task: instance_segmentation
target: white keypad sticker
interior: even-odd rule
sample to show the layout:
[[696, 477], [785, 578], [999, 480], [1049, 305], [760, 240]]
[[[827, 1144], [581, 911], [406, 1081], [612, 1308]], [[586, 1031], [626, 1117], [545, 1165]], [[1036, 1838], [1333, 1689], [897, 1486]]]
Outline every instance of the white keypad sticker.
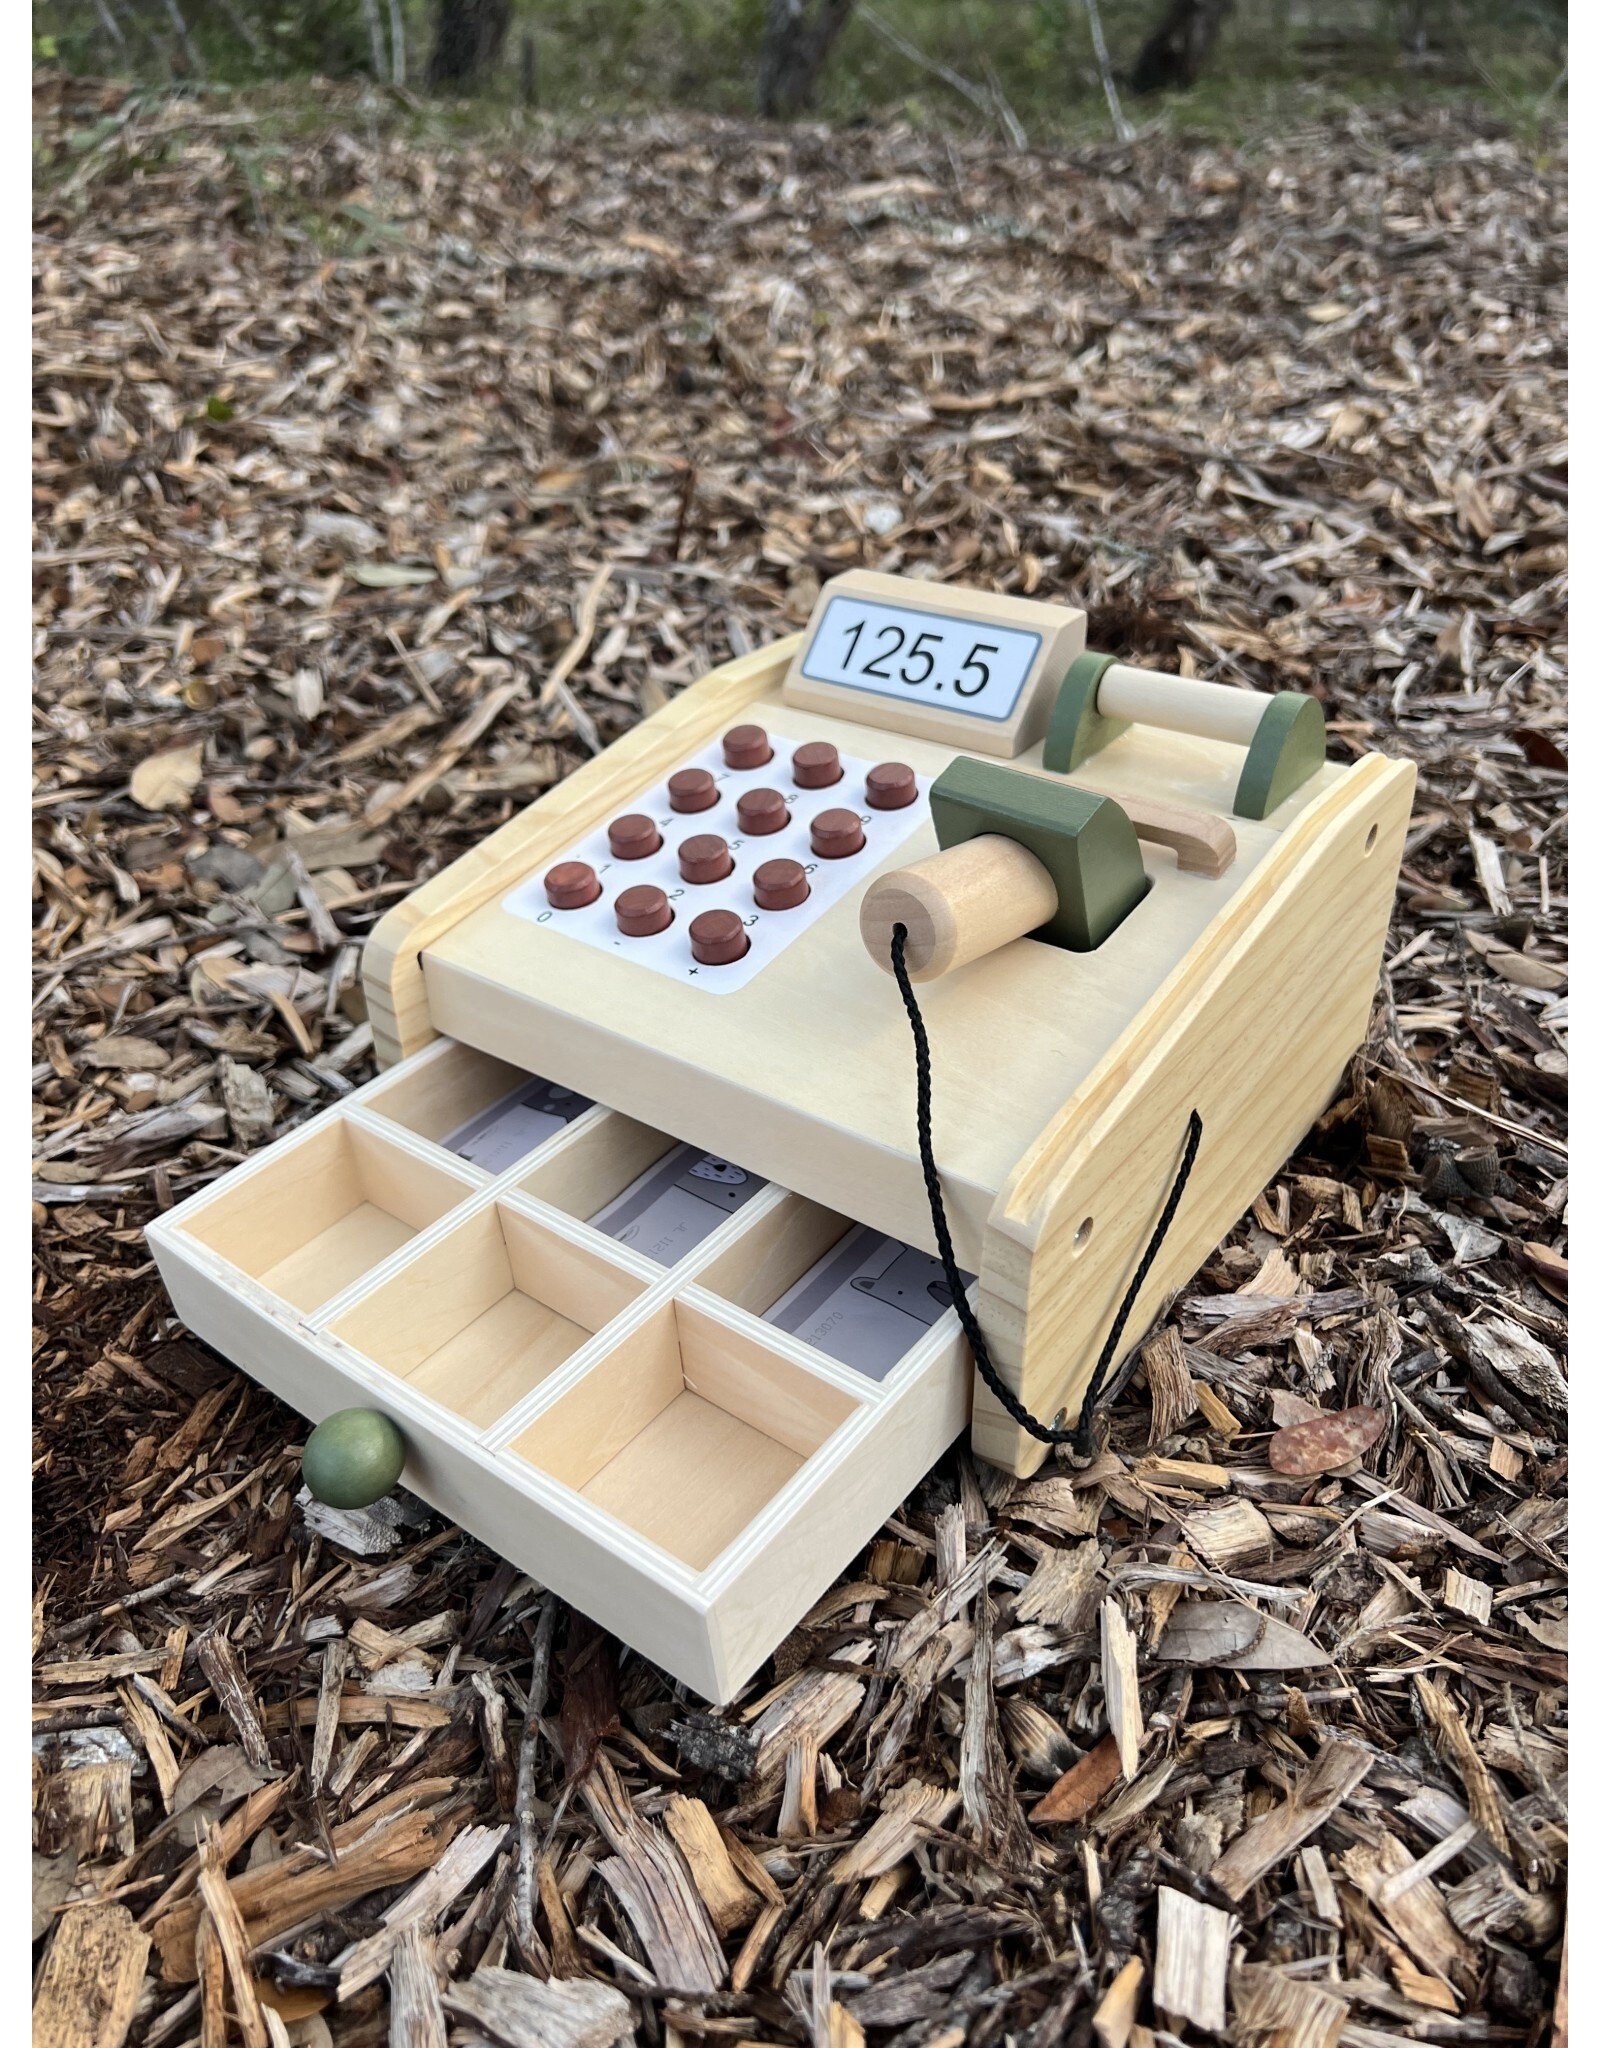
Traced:
[[[801, 789], [794, 782], [790, 763], [798, 742], [772, 734], [773, 759], [758, 768], [732, 769], [724, 764], [721, 737], [674, 767], [708, 769], [717, 784], [716, 802], [704, 810], [680, 813], [670, 809], [666, 778], [631, 803], [621, 804], [596, 830], [554, 855], [502, 899], [504, 910], [618, 957], [634, 960], [689, 985], [722, 994], [741, 988], [823, 914], [878, 868], [928, 817], [927, 794], [920, 781], [915, 801], [895, 810], [874, 810], [867, 802], [867, 773], [881, 761], [895, 758], [890, 747], [873, 760], [840, 754], [841, 779], [826, 788]], [[688, 930], [696, 916], [711, 909], [733, 910], [745, 924], [750, 948], [732, 964], [708, 965], [694, 960]], [[625, 889], [651, 883], [666, 892], [674, 920], [664, 931], [644, 937], [625, 936], [616, 926], [615, 901]], [[753, 876], [767, 861], [796, 860], [806, 869], [811, 895], [792, 910], [762, 910], [753, 899]], [[711, 833], [727, 841], [733, 869], [722, 881], [695, 886], [680, 878], [678, 852], [684, 839]], [[861, 820], [865, 842], [860, 852], [840, 858], [822, 859], [811, 848], [810, 827], [817, 815], [836, 808], [854, 812]], [[549, 904], [543, 879], [557, 864], [586, 862], [599, 878], [601, 894], [582, 908], [557, 910]], [[748, 836], [740, 832], [736, 803], [743, 792], [761, 787], [779, 790], [789, 808], [789, 823], [776, 833]], [[658, 851], [639, 860], [617, 860], [610, 851], [607, 828], [614, 816], [638, 813], [651, 818], [662, 836]]]

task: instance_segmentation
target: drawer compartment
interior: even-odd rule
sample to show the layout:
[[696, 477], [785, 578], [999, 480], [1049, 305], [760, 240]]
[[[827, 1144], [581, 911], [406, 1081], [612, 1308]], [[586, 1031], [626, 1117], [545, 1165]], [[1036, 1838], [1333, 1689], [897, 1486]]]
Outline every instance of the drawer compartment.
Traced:
[[705, 1698], [731, 1700], [957, 1435], [970, 1411], [970, 1370], [953, 1316], [912, 1332], [912, 1347], [882, 1381], [845, 1369], [760, 1316], [851, 1233], [848, 1219], [769, 1186], [712, 1211], [713, 1230], [676, 1265], [659, 1264], [591, 1222], [675, 1152], [675, 1140], [607, 1109], [593, 1107], [497, 1174], [450, 1155], [438, 1142], [531, 1081], [522, 1071], [442, 1041], [328, 1111], [150, 1225], [149, 1243], [187, 1325], [314, 1422], [343, 1406], [374, 1407], [390, 1415], [406, 1440], [405, 1485]]
[[516, 1185], [633, 1249], [659, 1266], [672, 1267], [746, 1206], [767, 1184], [759, 1176], [616, 1112], [604, 1111], [532, 1164]]
[[704, 1310], [680, 1299], [668, 1300], [591, 1365], [584, 1377], [512, 1441], [510, 1450], [696, 1571], [709, 1565], [860, 1406], [840, 1389], [765, 1347], [755, 1335], [718, 1321]]
[[709, 1259], [698, 1275], [699, 1286], [750, 1311], [815, 1350], [869, 1379], [883, 1382], [950, 1313], [954, 1300], [939, 1263], [929, 1255], [800, 1196], [788, 1193]]
[[311, 1314], [381, 1263], [473, 1192], [473, 1182], [335, 1113], [255, 1161], [250, 1171], [208, 1196], [184, 1218], [183, 1230], [296, 1311]]
[[592, 1106], [588, 1098], [527, 1073], [512, 1064], [453, 1041], [440, 1041], [362, 1092], [364, 1110], [444, 1148], [491, 1177], [499, 1175], [557, 1135]]
[[510, 1410], [642, 1293], [648, 1283], [637, 1272], [505, 1201], [476, 1210], [337, 1316], [329, 1332], [375, 1364], [407, 1381], [415, 1391], [478, 1428], [487, 1427]]

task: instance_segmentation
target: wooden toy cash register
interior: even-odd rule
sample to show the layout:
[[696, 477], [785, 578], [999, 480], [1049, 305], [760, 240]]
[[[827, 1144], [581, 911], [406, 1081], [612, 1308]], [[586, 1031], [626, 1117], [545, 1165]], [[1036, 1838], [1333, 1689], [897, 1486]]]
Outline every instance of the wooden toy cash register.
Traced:
[[1410, 804], [1413, 769], [1377, 756], [1327, 763], [1317, 702], [1153, 673], [1089, 652], [1077, 609], [856, 571], [824, 587], [806, 631], [708, 674], [403, 902], [373, 932], [364, 966], [381, 1076], [151, 1226], [153, 1251], [184, 1320], [313, 1420], [307, 1482], [346, 1507], [403, 1482], [702, 1694], [723, 1702], [742, 1685], [965, 1425], [980, 1456], [1024, 1475], [1073, 1427], [1085, 1398], [1269, 1180], [1329, 1099], [1366, 1026]]

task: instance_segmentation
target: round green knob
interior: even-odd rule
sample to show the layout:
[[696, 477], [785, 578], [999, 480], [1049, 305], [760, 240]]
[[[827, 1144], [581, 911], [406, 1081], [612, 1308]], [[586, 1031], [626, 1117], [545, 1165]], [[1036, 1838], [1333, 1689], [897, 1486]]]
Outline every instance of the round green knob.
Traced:
[[371, 1409], [347, 1409], [330, 1415], [310, 1433], [302, 1458], [302, 1475], [312, 1495], [323, 1504], [342, 1509], [366, 1507], [394, 1488], [405, 1460], [405, 1441], [390, 1418]]

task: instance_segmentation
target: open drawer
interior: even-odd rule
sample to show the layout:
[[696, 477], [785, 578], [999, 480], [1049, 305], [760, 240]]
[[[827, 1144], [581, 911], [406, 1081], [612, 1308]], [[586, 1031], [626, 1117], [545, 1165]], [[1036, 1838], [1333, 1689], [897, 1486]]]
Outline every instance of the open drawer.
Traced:
[[[395, 1421], [407, 1444], [404, 1484], [711, 1701], [731, 1699], [967, 1424], [970, 1366], [954, 1311], [938, 1303], [895, 1318], [893, 1342], [859, 1370], [772, 1317], [852, 1241], [852, 1222], [719, 1161], [651, 1183], [676, 1156], [671, 1138], [444, 1039], [392, 1070], [152, 1224], [149, 1242], [177, 1309], [192, 1329], [315, 1422], [344, 1407], [375, 1407]], [[674, 1230], [635, 1229], [640, 1201]]]

